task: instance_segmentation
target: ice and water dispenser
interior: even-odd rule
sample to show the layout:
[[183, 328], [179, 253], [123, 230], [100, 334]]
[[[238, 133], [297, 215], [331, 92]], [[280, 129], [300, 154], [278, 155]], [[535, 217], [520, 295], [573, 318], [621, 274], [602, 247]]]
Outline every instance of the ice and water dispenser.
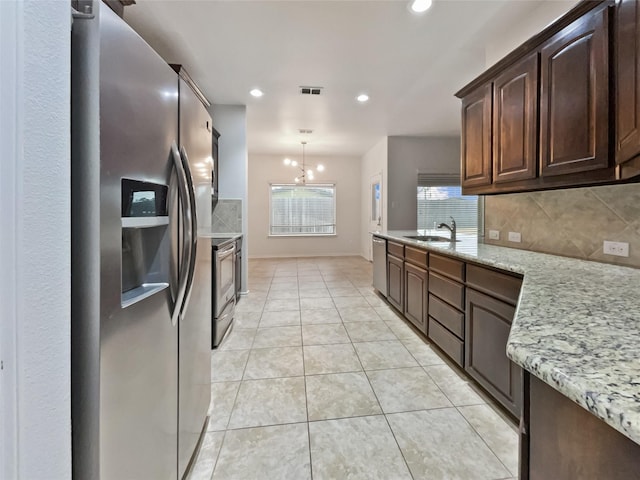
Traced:
[[122, 259], [122, 292], [121, 303], [124, 308], [169, 287], [170, 236], [167, 200], [168, 186], [142, 181], [123, 178], [121, 182]]

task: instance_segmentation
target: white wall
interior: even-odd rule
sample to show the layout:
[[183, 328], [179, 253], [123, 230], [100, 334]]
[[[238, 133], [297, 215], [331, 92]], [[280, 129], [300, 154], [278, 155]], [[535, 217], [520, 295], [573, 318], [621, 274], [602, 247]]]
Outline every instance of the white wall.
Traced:
[[460, 175], [460, 137], [413, 137], [393, 136], [388, 138], [388, 170], [387, 203], [388, 219], [387, 226], [388, 230], [413, 230], [417, 228], [417, 173], [428, 173], [453, 174]]
[[361, 186], [360, 159], [352, 157], [335, 157], [305, 156], [305, 160], [308, 165], [322, 163], [326, 168], [325, 172], [317, 173], [314, 183], [336, 183], [336, 195], [337, 235], [322, 237], [269, 237], [269, 191], [270, 183], [292, 183], [297, 173], [293, 167], [288, 167], [283, 164], [284, 155], [249, 155], [249, 236], [251, 240], [250, 257], [314, 256], [339, 255], [360, 255], [361, 196]]
[[361, 159], [361, 243], [360, 250], [363, 257], [372, 261], [371, 240], [371, 223], [369, 218], [371, 213], [371, 208], [370, 187], [372, 178], [376, 175], [380, 174], [382, 178], [382, 222], [381, 229], [386, 231], [387, 225], [387, 170], [388, 138], [384, 137], [373, 146]]
[[213, 120], [213, 125], [220, 134], [219, 143], [219, 198], [236, 199], [242, 199], [243, 262], [242, 269], [242, 280], [241, 291], [247, 291], [247, 260], [251, 250], [250, 239], [247, 234], [248, 230], [248, 159], [246, 135], [246, 105], [219, 105], [212, 105], [210, 110]]
[[516, 48], [538, 33], [558, 18], [563, 15], [576, 5], [577, 0], [549, 0], [540, 2], [540, 6], [531, 12], [521, 22], [505, 25], [501, 32], [500, 41], [487, 45], [485, 52], [485, 59], [487, 68], [492, 66]]
[[48, 0], [17, 0], [12, 2], [0, 1], [0, 132], [2, 136], [3, 158], [0, 164], [0, 196], [3, 212], [0, 218], [0, 316], [2, 323], [0, 334], [3, 368], [0, 394], [2, 407], [0, 478], [61, 479], [71, 478], [70, 383], [70, 36], [70, 9], [68, 3]]

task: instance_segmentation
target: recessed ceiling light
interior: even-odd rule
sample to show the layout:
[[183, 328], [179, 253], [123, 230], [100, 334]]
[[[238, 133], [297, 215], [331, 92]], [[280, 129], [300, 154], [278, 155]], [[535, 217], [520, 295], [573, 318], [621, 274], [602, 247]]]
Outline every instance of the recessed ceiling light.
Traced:
[[430, 8], [432, 4], [432, 0], [413, 0], [410, 7], [412, 11], [416, 13], [420, 13], [424, 12]]
[[260, 97], [264, 95], [263, 91], [257, 88], [255, 88], [251, 90], [250, 93], [253, 97]]
[[357, 101], [361, 102], [362, 103], [366, 102], [369, 100], [369, 96], [366, 94], [361, 94], [356, 97]]

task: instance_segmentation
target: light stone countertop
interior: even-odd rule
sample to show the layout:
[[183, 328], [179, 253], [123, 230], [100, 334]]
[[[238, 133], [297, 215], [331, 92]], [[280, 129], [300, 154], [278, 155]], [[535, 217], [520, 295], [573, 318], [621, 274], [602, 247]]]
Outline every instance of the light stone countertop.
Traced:
[[[525, 277], [507, 345], [507, 355], [516, 363], [586, 409], [636, 443], [640, 444], [640, 270], [631, 268], [611, 265], [478, 243], [477, 237], [460, 235], [458, 244], [414, 241], [403, 237], [423, 232], [409, 231], [389, 231], [385, 232], [370, 232], [375, 235], [482, 264], [521, 274]], [[449, 231], [430, 231], [426, 233], [448, 236]]]
[[240, 232], [241, 233], [226, 233], [212, 232], [205, 230], [198, 232], [198, 236], [206, 238], [219, 239], [230, 239], [234, 240], [244, 235]]

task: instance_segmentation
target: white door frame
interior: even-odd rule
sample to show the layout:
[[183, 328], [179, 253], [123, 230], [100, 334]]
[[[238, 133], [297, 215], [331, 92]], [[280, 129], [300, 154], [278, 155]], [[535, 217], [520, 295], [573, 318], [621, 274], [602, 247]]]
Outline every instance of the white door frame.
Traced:
[[[368, 202], [369, 206], [368, 211], [368, 224], [369, 232], [371, 232], [383, 229], [383, 217], [384, 213], [383, 208], [383, 176], [381, 171], [371, 177], [369, 184], [368, 194]], [[379, 185], [378, 197], [378, 213], [377, 218], [374, 218], [374, 193], [375, 185]], [[368, 240], [368, 258], [371, 262], [373, 258], [372, 245], [371, 239]]]
[[18, 273], [17, 265], [18, 249], [18, 223], [17, 200], [20, 194], [18, 187], [22, 154], [22, 121], [20, 107], [23, 98], [22, 69], [23, 57], [23, 26], [22, 22], [23, 4], [21, 0], [0, 1], [0, 143], [3, 149], [3, 159], [0, 163], [0, 203], [2, 210], [0, 217], [0, 266], [2, 273], [0, 277], [0, 434], [0, 478], [17, 478], [18, 438], [17, 420], [18, 416], [17, 390], [17, 350], [16, 350], [18, 307], [17, 295]]

